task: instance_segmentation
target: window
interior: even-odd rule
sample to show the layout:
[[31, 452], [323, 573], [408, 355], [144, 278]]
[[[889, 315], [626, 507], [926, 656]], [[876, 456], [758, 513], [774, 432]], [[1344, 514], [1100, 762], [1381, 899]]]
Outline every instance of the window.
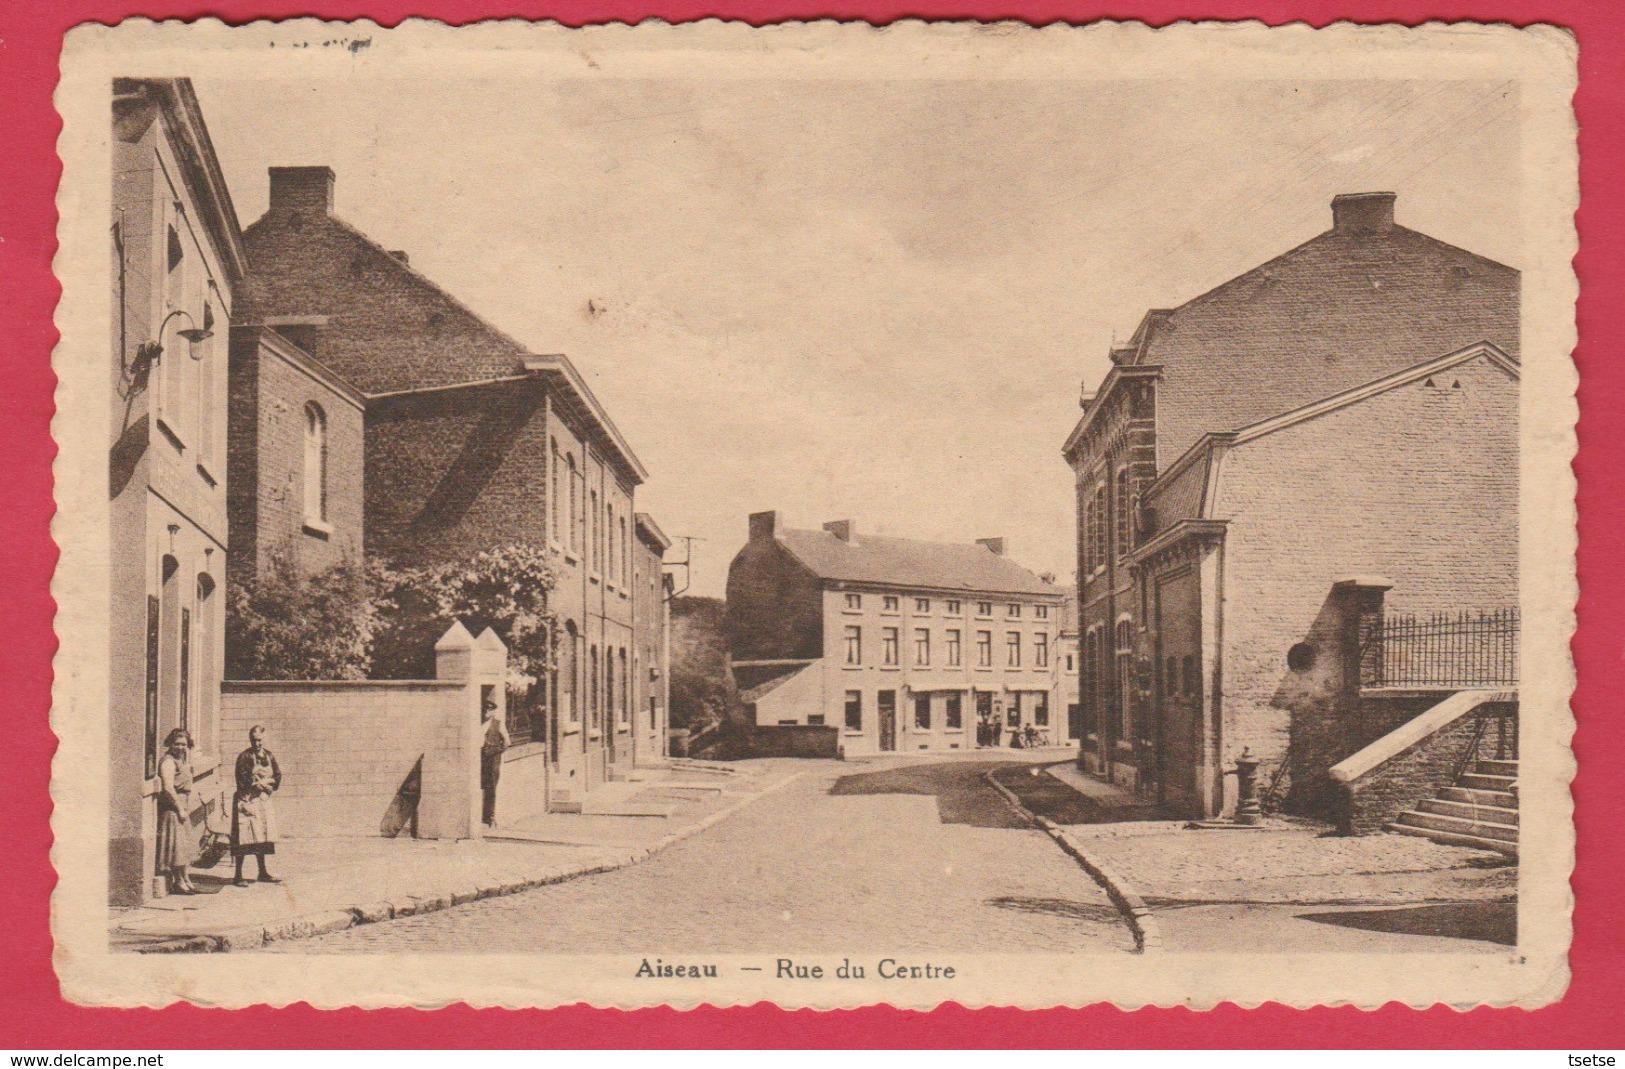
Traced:
[[1014, 692], [1010, 696], [1006, 712], [1006, 726], [1013, 730], [1022, 726], [1023, 692]]
[[883, 658], [882, 663], [886, 666], [896, 666], [899, 662], [899, 629], [895, 627], [883, 628], [882, 638], [883, 646], [882, 650]]
[[1035, 635], [1033, 639], [1034, 647], [1034, 660], [1036, 668], [1049, 668], [1049, 643], [1047, 634], [1040, 633]]
[[1017, 631], [1009, 631], [1007, 635], [1007, 666], [1013, 668], [1019, 668], [1021, 664], [1021, 633]]
[[559, 543], [561, 536], [561, 515], [563, 508], [563, 466], [556, 439], [552, 443], [552, 494], [550, 524], [552, 542]]
[[991, 631], [977, 631], [977, 667], [988, 668], [992, 667], [992, 644]]
[[992, 602], [988, 601], [982, 601], [978, 603], [977, 615], [981, 617], [992, 617]]
[[917, 598], [915, 601], [915, 611], [919, 613], [929, 613], [931, 608], [931, 603], [929, 599], [923, 598]]
[[852, 593], [845, 594], [845, 608], [848, 610], [860, 610], [862, 606], [862, 594]]
[[1131, 506], [1131, 485], [1128, 468], [1120, 468], [1116, 477], [1116, 491], [1114, 505], [1116, 516], [1116, 552], [1118, 556], [1126, 555], [1132, 547], [1133, 521]]
[[930, 730], [932, 722], [931, 697], [929, 693], [922, 693], [915, 696], [915, 727], [921, 730]]
[[1096, 489], [1093, 508], [1093, 538], [1092, 551], [1093, 569], [1098, 570], [1104, 567], [1106, 563], [1108, 547], [1107, 506], [1107, 492], [1103, 484]]
[[570, 454], [567, 458], [569, 482], [568, 489], [569, 549], [580, 552], [580, 537], [579, 496], [580, 480], [574, 456]]
[[1008, 617], [1012, 619], [1019, 619], [1022, 614], [1022, 606], [1018, 603], [1009, 603], [1007, 610]]
[[808, 726], [825, 726], [825, 718], [824, 714], [808, 714], [807, 721]]
[[1039, 692], [1034, 695], [1033, 708], [1033, 724], [1041, 728], [1049, 726], [1049, 716], [1048, 693]]
[[1116, 689], [1115, 694], [1113, 733], [1119, 739], [1129, 740], [1133, 738], [1132, 708], [1132, 671], [1131, 626], [1127, 620], [1117, 622], [1115, 630]]
[[1190, 654], [1183, 658], [1183, 688], [1186, 696], [1199, 698], [1201, 693], [1201, 687], [1196, 666], [1196, 658]]
[[327, 499], [326, 471], [327, 463], [327, 423], [325, 414], [319, 405], [312, 402], [305, 406], [303, 503], [305, 522], [323, 523], [326, 519]]
[[948, 600], [946, 604], [946, 612], [952, 615], [957, 615], [961, 613], [961, 602], [958, 600]]
[[604, 573], [612, 582], [616, 575], [616, 558], [615, 521], [614, 506], [606, 501], [605, 548], [605, 562]]
[[963, 728], [962, 705], [962, 695], [956, 692], [951, 692], [945, 696], [945, 710], [944, 727], [949, 730], [959, 730]]
[[1049, 615], [1049, 607], [1046, 605], [1037, 605], [1035, 608], [1035, 617], [1038, 619], [1048, 619]]
[[184, 261], [184, 248], [177, 228], [172, 224], [167, 227], [167, 271], [174, 272]]
[[899, 611], [899, 596], [883, 596], [883, 611], [888, 612], [895, 612]]
[[1075, 658], [1073, 654], [1067, 653], [1065, 660], [1065, 669], [1069, 674], [1075, 670]]
[[862, 637], [861, 626], [847, 625], [844, 630], [845, 652], [845, 664], [850, 665], [860, 665], [862, 661]]
[[594, 730], [599, 730], [601, 723], [600, 686], [598, 648], [594, 645], [590, 647], [589, 662], [589, 701], [588, 705], [590, 726]]
[[961, 663], [961, 632], [957, 629], [949, 629], [946, 634], [947, 654], [947, 663], [949, 667], [959, 667]]
[[845, 692], [845, 728], [850, 731], [862, 731], [862, 696], [861, 691], [849, 690]]
[[594, 573], [599, 572], [601, 552], [600, 548], [601, 518], [599, 512], [598, 492], [592, 489], [589, 496], [589, 511], [588, 516], [590, 525], [587, 559], [589, 570]]
[[630, 713], [631, 709], [629, 699], [631, 677], [628, 666], [627, 650], [623, 647], [619, 651], [619, 662], [621, 678], [620, 687], [620, 702], [618, 706], [621, 724], [630, 725]]

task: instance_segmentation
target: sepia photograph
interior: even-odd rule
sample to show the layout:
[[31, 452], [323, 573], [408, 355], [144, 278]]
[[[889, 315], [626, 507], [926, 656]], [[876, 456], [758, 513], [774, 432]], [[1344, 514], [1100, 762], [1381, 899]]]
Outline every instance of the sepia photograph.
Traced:
[[398, 26], [304, 22], [83, 27], [64, 54], [62, 451], [64, 550], [58, 716], [84, 728], [57, 760], [58, 932], [69, 997], [96, 1003], [616, 1005], [1212, 1004], [1218, 1000], [1539, 1006], [1567, 982], [1573, 518], [1572, 42], [1543, 29], [902, 26]]

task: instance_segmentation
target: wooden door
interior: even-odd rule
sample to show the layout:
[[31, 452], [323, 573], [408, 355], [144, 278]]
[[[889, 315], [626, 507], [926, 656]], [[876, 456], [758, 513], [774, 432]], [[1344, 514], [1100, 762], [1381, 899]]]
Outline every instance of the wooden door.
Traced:
[[897, 724], [896, 691], [882, 690], [878, 696], [879, 724], [879, 746], [882, 751], [895, 751]]

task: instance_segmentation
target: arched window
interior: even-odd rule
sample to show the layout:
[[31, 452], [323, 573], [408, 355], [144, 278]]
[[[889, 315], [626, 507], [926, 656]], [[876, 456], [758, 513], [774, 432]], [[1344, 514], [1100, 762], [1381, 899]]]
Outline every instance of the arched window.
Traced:
[[1099, 569], [1105, 565], [1107, 558], [1107, 543], [1108, 535], [1106, 510], [1107, 506], [1106, 486], [1102, 485], [1095, 490], [1091, 512], [1091, 570]]
[[555, 437], [551, 442], [551, 493], [549, 521], [552, 541], [558, 544], [561, 540], [561, 514], [563, 507], [562, 499], [563, 495], [562, 481], [563, 469], [557, 441]]
[[1124, 467], [1116, 473], [1116, 491], [1114, 507], [1116, 514], [1116, 555], [1120, 557], [1128, 553], [1132, 546], [1133, 527], [1131, 505], [1130, 477], [1128, 469]]
[[599, 730], [602, 722], [600, 701], [601, 699], [598, 649], [595, 645], [591, 645], [589, 655], [589, 722], [592, 730]]
[[325, 522], [327, 514], [327, 422], [325, 414], [319, 405], [312, 402], [305, 405], [304, 446], [304, 514], [307, 521]]
[[572, 453], [567, 458], [569, 484], [567, 490], [568, 498], [569, 546], [570, 550], [579, 550], [580, 546], [579, 532], [578, 475], [575, 459]]
[[601, 528], [601, 518], [599, 514], [598, 492], [593, 489], [590, 493], [590, 509], [589, 514], [591, 522], [590, 542], [588, 552], [589, 571], [595, 573], [599, 572], [601, 568], [601, 552], [599, 535]]
[[213, 596], [217, 585], [212, 576], [205, 572], [197, 575], [196, 603], [197, 619], [196, 629], [197, 667], [195, 674], [197, 693], [195, 742], [203, 753], [217, 754], [218, 719], [215, 710], [219, 690], [215, 657], [215, 637], [217, 633], [216, 610]]

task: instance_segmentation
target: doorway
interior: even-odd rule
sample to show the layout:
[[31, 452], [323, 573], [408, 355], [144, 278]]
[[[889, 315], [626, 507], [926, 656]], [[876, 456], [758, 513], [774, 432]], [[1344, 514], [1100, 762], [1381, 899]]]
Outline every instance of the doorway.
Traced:
[[892, 690], [883, 690], [878, 693], [879, 736], [879, 750], [888, 752], [896, 750], [897, 717], [896, 692]]

